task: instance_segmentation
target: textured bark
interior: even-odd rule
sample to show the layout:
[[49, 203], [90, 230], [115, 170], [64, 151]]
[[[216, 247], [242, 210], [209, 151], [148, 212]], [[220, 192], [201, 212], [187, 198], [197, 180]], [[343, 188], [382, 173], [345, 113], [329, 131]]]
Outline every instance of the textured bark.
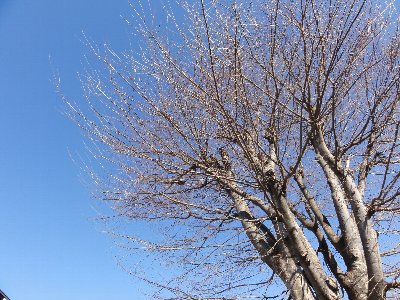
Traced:
[[357, 223], [361, 238], [362, 245], [365, 255], [368, 272], [368, 287], [369, 295], [368, 299], [384, 299], [384, 292], [386, 284], [385, 285], [380, 252], [377, 234], [373, 226], [368, 217], [367, 211], [360, 194], [352, 178], [347, 174], [345, 174], [345, 188], [350, 200], [354, 213], [355, 219]]
[[281, 279], [285, 284], [294, 300], [316, 299], [307, 280], [301, 270], [290, 255], [290, 252], [284, 249], [287, 246], [281, 241], [266, 240], [263, 234], [260, 233], [260, 227], [259, 229], [251, 214], [250, 210], [246, 204], [244, 199], [234, 193], [232, 195], [240, 218], [244, 229], [247, 235], [257, 251], [260, 253], [261, 259], [267, 263], [271, 268]]
[[[327, 148], [320, 128], [316, 128], [315, 142], [315, 147], [317, 150], [317, 159], [324, 171], [331, 189], [332, 195], [345, 240], [347, 262], [349, 269], [351, 289], [355, 292], [348, 291], [358, 299], [383, 299], [385, 286], [378, 241], [376, 232], [368, 218], [367, 211], [360, 193], [352, 177], [349, 173], [334, 162], [334, 157]], [[344, 196], [346, 196], [354, 212], [354, 216], [350, 216]]]

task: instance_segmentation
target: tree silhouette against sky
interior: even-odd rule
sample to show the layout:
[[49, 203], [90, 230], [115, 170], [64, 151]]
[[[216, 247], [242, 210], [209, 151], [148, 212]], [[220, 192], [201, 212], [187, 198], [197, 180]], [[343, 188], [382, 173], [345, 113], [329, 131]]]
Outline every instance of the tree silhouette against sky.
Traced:
[[133, 4], [133, 20], [127, 20], [134, 32], [131, 51], [117, 53], [107, 46], [90, 48], [104, 68], [81, 75], [89, 105], [66, 100], [70, 115], [97, 145], [93, 153], [100, 163], [90, 172], [98, 188], [95, 196], [112, 202], [119, 217], [160, 228], [159, 235], [142, 233], [126, 237], [131, 246], [174, 270], [171, 276], [142, 276], [139, 271], [133, 273], [159, 288], [154, 297], [173, 299], [264, 299], [271, 296], [295, 299], [383, 299], [395, 297], [398, 286], [399, 173], [399, 100], [400, 90], [398, 13], [393, 4], [366, 0], [242, 1], [200, 1], [166, 3], [164, 15], [152, 16], [147, 3]]

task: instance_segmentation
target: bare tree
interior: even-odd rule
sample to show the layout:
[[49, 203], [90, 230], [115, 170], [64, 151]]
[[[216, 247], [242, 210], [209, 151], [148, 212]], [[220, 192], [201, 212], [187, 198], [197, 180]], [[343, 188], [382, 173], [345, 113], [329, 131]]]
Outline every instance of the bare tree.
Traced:
[[149, 11], [151, 4], [134, 4], [133, 11], [134, 50], [117, 54], [107, 46], [92, 50], [109, 72], [93, 71], [82, 77], [89, 106], [68, 102], [70, 115], [98, 146], [97, 157], [104, 167], [102, 175], [94, 175], [100, 199], [113, 201], [115, 210], [121, 217], [158, 226], [162, 231], [159, 236], [126, 236], [133, 243], [132, 248], [152, 253], [163, 262], [175, 263], [174, 279], [164, 281], [147, 279], [160, 288], [172, 292], [168, 299], [265, 299], [269, 298], [312, 299], [383, 299], [394, 297], [399, 286], [399, 216], [400, 140], [399, 136], [400, 80], [400, 29], [394, 3], [365, 0], [273, 0], [268, 1], [184, 0], [163, 6], [165, 22], [160, 24]]

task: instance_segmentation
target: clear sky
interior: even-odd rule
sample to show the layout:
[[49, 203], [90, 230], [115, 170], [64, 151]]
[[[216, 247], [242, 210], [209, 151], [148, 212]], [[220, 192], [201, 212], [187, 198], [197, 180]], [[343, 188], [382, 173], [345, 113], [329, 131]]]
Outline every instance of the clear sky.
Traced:
[[62, 115], [62, 105], [50, 81], [51, 77], [50, 56], [53, 64], [60, 72], [64, 89], [69, 96], [80, 97], [80, 90], [76, 73], [81, 68], [80, 61], [87, 50], [82, 42], [82, 30], [92, 39], [99, 42], [109, 42], [117, 47], [129, 47], [126, 37], [128, 29], [119, 15], [129, 15], [130, 9], [127, 0], [0, 0], [0, 159], [0, 288], [13, 300], [60, 300], [69, 299], [100, 300], [145, 299], [141, 294], [142, 286], [117, 266], [114, 257], [117, 251], [109, 236], [101, 232], [102, 228], [94, 221], [98, 204], [92, 199], [84, 186], [80, 183], [78, 175], [79, 171], [69, 156], [68, 149], [79, 152], [82, 148], [82, 138], [77, 128]]
[[116, 48], [128, 48], [129, 44], [127, 37], [129, 29], [120, 17], [130, 15], [129, 0], [0, 0], [0, 218], [0, 288], [13, 300], [69, 300], [73, 299], [90, 300], [142, 300], [145, 287], [121, 269], [114, 258], [118, 251], [107, 234], [102, 233], [103, 228], [94, 221], [99, 204], [91, 198], [79, 179], [79, 169], [72, 161], [68, 152], [83, 152], [82, 138], [78, 129], [62, 114], [63, 106], [51, 82], [52, 71], [49, 59], [51, 55], [52, 65], [60, 71], [64, 91], [71, 97], [79, 98], [81, 93], [76, 73], [81, 69], [80, 61], [87, 50], [82, 41], [82, 30], [90, 39], [100, 42], [108, 42]]

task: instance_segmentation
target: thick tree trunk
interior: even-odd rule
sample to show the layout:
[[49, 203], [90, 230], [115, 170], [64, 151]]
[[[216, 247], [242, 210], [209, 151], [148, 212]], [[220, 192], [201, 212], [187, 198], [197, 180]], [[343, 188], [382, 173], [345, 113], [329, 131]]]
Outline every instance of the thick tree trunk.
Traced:
[[253, 219], [251, 215], [251, 212], [244, 198], [233, 192], [231, 195], [234, 201], [241, 222], [246, 234], [256, 250], [260, 255], [262, 260], [279, 276], [289, 291], [293, 299], [294, 300], [311, 300], [316, 299], [307, 279], [299, 267], [282, 241], [274, 241], [268, 238], [268, 235], [262, 234], [257, 224]]
[[307, 280], [304, 275], [301, 271], [295, 264], [291, 263], [287, 263], [285, 267], [285, 272], [283, 272], [281, 278], [290, 292], [291, 297], [295, 300], [311, 300], [316, 299], [314, 294], [311, 289]]
[[368, 217], [367, 211], [357, 187], [349, 174], [345, 174], [345, 188], [350, 200], [354, 212], [364, 251], [368, 272], [368, 300], [377, 300], [384, 299], [384, 292], [385, 288], [384, 277], [381, 260], [377, 234], [373, 226]]

